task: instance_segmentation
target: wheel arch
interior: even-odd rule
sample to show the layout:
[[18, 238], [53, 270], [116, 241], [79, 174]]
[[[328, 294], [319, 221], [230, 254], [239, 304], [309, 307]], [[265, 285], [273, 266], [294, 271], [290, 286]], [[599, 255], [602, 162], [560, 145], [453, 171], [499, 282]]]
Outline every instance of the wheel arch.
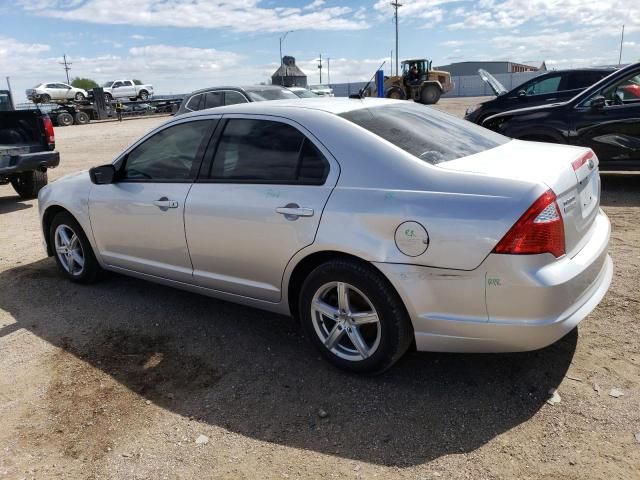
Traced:
[[353, 261], [362, 265], [379, 273], [392, 291], [396, 294], [407, 314], [407, 308], [402, 297], [393, 284], [381, 270], [373, 263], [365, 260], [357, 256], [345, 252], [330, 250], [323, 250], [310, 253], [297, 261], [289, 276], [286, 285], [287, 296], [286, 301], [291, 316], [298, 322], [298, 303], [300, 291], [304, 281], [313, 270], [322, 264], [329, 261], [341, 259]]
[[50, 241], [49, 234], [50, 227], [52, 222], [56, 215], [62, 212], [68, 213], [75, 219], [76, 217], [67, 209], [59, 205], [55, 204], [50, 206], [46, 208], [42, 216], [42, 226], [43, 234], [45, 241], [47, 255], [50, 257], [54, 255], [53, 248]]

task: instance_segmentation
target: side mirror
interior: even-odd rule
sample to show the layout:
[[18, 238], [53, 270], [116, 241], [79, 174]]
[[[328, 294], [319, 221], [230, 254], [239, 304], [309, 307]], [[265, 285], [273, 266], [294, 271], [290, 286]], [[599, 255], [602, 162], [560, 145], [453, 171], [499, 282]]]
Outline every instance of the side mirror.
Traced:
[[606, 105], [606, 101], [604, 96], [598, 95], [591, 99], [590, 103], [589, 104], [590, 108], [594, 109], [595, 110], [603, 110]]
[[91, 168], [89, 171], [91, 182], [97, 185], [110, 184], [114, 182], [116, 174], [116, 170], [113, 164], [109, 164]]
[[526, 97], [527, 95], [526, 91], [524, 90], [519, 90], [517, 94], [518, 97], [521, 98]]

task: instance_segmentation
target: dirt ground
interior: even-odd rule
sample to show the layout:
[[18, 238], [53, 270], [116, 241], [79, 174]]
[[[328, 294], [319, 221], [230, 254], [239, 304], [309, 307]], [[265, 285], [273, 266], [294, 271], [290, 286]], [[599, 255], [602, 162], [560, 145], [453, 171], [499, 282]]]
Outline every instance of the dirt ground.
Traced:
[[[89, 287], [64, 281], [41, 247], [36, 201], [20, 201], [9, 185], [0, 188], [0, 479], [223, 479], [349, 478], [464, 479], [640, 479], [640, 175], [603, 174], [602, 204], [613, 224], [611, 251], [616, 271], [610, 291], [595, 311], [567, 337], [544, 350], [522, 354], [478, 355], [411, 353], [382, 377], [363, 378], [341, 373], [322, 361], [288, 318], [116, 275]], [[158, 118], [60, 128], [56, 131], [62, 166], [50, 172], [50, 179], [106, 162], [145, 131], [166, 119]], [[474, 99], [441, 100], [440, 107], [459, 115]], [[553, 406], [547, 402], [554, 387], [562, 400]], [[611, 389], [617, 389], [624, 395], [614, 398]], [[209, 442], [195, 442], [203, 434]]]

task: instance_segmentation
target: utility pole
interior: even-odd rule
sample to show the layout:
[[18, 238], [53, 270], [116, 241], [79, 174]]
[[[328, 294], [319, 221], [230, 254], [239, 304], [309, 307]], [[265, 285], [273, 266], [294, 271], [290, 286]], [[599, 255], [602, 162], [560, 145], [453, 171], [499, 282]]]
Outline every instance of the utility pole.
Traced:
[[622, 29], [621, 40], [620, 44], [619, 61], [618, 66], [622, 65], [621, 64], [621, 60], [623, 44], [624, 34], [624, 25], [623, 23]]
[[282, 44], [288, 33], [292, 33], [294, 31], [286, 31], [279, 39], [279, 44], [280, 64], [280, 73], [281, 87], [283, 84], [283, 74], [282, 76], [283, 69], [284, 63], [283, 65]]
[[327, 57], [327, 82], [330, 88], [331, 83], [330, 80], [330, 57]]
[[60, 65], [64, 65], [65, 73], [66, 71], [67, 84], [70, 84], [69, 74], [69, 70], [72, 68], [69, 66], [73, 64], [71, 62], [67, 62], [66, 55], [65, 53], [63, 56], [63, 62], [59, 62]]
[[320, 53], [319, 58], [318, 68], [319, 70], [319, 80], [320, 86], [322, 83], [322, 57]]
[[391, 50], [390, 55], [390, 61], [391, 75], [389, 76], [393, 76], [393, 50]]
[[399, 0], [395, 0], [391, 2], [391, 6], [395, 7], [394, 8], [395, 36], [396, 63], [396, 75], [398, 75], [398, 69], [399, 71], [398, 64], [398, 12], [398, 8], [402, 6], [398, 1]]

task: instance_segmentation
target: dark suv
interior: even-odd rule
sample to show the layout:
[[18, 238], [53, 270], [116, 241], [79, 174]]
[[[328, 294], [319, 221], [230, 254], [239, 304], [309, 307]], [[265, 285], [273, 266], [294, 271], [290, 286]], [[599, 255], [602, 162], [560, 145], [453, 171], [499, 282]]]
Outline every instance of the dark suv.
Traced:
[[258, 85], [256, 86], [234, 87], [223, 86], [207, 88], [195, 91], [184, 98], [176, 115], [180, 115], [185, 113], [227, 105], [260, 101], [287, 99], [298, 99], [299, 97], [289, 90], [283, 87], [268, 85]]
[[510, 110], [569, 100], [586, 88], [614, 72], [615, 68], [584, 68], [577, 69], [554, 71], [533, 78], [509, 91], [494, 77], [489, 73], [482, 69], [477, 72], [480, 76], [494, 91], [496, 98], [482, 103], [470, 106], [466, 112], [465, 119], [480, 125], [488, 117], [495, 114]]

